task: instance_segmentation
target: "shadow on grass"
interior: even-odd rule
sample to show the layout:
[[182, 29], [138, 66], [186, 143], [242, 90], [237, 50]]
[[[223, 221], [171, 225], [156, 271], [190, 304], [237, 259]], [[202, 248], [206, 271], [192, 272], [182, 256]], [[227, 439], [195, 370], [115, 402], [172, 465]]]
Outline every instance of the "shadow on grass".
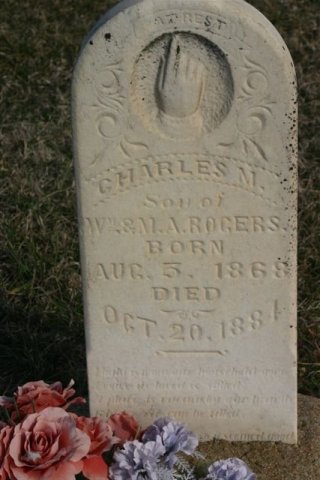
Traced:
[[83, 324], [79, 322], [70, 324], [68, 329], [65, 323], [61, 327], [61, 320], [53, 315], [45, 318], [38, 312], [27, 313], [21, 308], [7, 304], [2, 300], [0, 306], [0, 363], [1, 367], [0, 388], [0, 394], [12, 393], [16, 386], [32, 380], [43, 380], [49, 382], [59, 380], [66, 384], [70, 381], [70, 372], [73, 372], [73, 377], [76, 383], [77, 392], [82, 395], [86, 395], [87, 389], [86, 378], [85, 345]]

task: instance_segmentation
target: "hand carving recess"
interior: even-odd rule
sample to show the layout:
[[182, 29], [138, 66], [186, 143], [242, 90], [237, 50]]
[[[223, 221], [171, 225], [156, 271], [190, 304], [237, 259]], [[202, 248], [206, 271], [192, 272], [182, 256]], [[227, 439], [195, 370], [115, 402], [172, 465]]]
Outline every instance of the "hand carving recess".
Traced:
[[156, 85], [156, 95], [159, 108], [168, 115], [174, 117], [186, 117], [191, 115], [198, 110], [206, 81], [206, 70], [203, 64], [198, 60], [191, 57], [187, 51], [185, 51], [183, 46], [179, 39], [178, 33], [172, 38], [168, 54], [166, 58], [162, 57], [160, 63]]

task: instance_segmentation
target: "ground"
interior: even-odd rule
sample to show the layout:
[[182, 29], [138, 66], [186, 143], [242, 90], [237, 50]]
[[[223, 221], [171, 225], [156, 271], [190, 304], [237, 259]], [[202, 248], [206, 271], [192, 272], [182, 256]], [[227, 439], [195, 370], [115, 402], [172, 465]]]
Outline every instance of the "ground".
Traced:
[[320, 463], [320, 399], [299, 395], [299, 432], [298, 445], [288, 445], [280, 443], [273, 443], [257, 442], [251, 443], [219, 441], [215, 440], [201, 445], [200, 450], [209, 462], [232, 457], [237, 457], [245, 461], [256, 474], [259, 480], [318, 480], [320, 477], [319, 473]]

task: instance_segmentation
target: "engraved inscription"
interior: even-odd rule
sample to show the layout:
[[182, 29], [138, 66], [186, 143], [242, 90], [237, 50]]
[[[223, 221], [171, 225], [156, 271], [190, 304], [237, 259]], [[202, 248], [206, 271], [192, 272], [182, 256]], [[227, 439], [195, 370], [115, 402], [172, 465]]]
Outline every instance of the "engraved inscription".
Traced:
[[[248, 215], [230, 215], [226, 216], [189, 216], [169, 217], [164, 219], [148, 216], [135, 218], [97, 217], [92, 218], [88, 217], [84, 218], [84, 224], [92, 236], [99, 236], [105, 233], [111, 232], [121, 235], [139, 235], [146, 236], [150, 235], [165, 236], [174, 236], [179, 234], [183, 235], [190, 234], [194, 235], [215, 234], [228, 235], [238, 233], [250, 235], [254, 234], [260, 236], [263, 234], [273, 235], [286, 230], [285, 224], [278, 215], [266, 216], [256, 215], [252, 216]], [[223, 253], [223, 241], [217, 240], [217, 253]]]
[[[200, 9], [198, 4], [196, 9], [168, 9], [156, 13], [155, 17], [144, 18], [144, 22], [149, 21], [153, 22], [156, 29], [160, 31], [167, 31], [170, 29], [176, 30], [178, 26], [184, 30], [188, 31], [191, 29], [197, 32], [214, 34], [228, 39], [233, 38], [243, 42], [245, 38], [245, 32], [241, 23], [229, 17], [228, 19], [220, 12], [214, 12]], [[137, 30], [137, 35], [140, 33]]]
[[221, 292], [218, 288], [214, 287], [200, 287], [196, 286], [190, 287], [172, 287], [170, 288], [162, 286], [160, 287], [152, 287], [152, 298], [153, 300], [161, 302], [169, 300], [182, 301], [194, 301], [198, 302], [207, 301], [212, 302], [216, 300], [221, 297]]
[[288, 263], [286, 262], [277, 261], [272, 264], [268, 264], [265, 262], [257, 261], [245, 266], [242, 262], [232, 262], [227, 264], [219, 263], [213, 265], [213, 277], [216, 279], [244, 279], [242, 278], [259, 279], [270, 277], [273, 279], [285, 279], [289, 274], [289, 270]]
[[211, 182], [216, 185], [224, 185], [235, 191], [239, 190], [253, 195], [275, 206], [278, 206], [279, 198], [270, 195], [271, 182], [279, 181], [279, 173], [260, 165], [249, 162], [243, 158], [198, 154], [172, 154], [161, 157], [149, 157], [118, 165], [109, 169], [97, 175], [87, 179], [94, 189], [94, 195], [101, 197], [98, 203], [103, 203], [114, 196], [148, 185], [163, 182]]
[[108, 325], [115, 325], [122, 324], [123, 328], [126, 333], [132, 333], [137, 331], [140, 335], [142, 331], [147, 339], [151, 337], [152, 329], [157, 326], [157, 322], [151, 319], [144, 317], [139, 316], [131, 313], [120, 313], [118, 309], [111, 305], [107, 305], [104, 309], [104, 319]]
[[141, 280], [145, 279], [145, 274], [143, 265], [138, 263], [126, 264], [122, 262], [117, 263], [109, 263], [111, 264], [98, 263], [94, 269], [93, 278], [97, 280], [118, 280], [118, 281], [126, 279], [133, 280]]
[[176, 240], [174, 241], [147, 240], [145, 243], [147, 255], [153, 255], [162, 254], [166, 253], [174, 255], [188, 254], [202, 256], [207, 256], [223, 255], [224, 251], [224, 243], [221, 239], [220, 241], [212, 240], [207, 241], [201, 240], [192, 240], [184, 242]]
[[[249, 407], [252, 413], [256, 408], [271, 406], [275, 408], [294, 408], [294, 397], [287, 394], [260, 395], [251, 393], [239, 394], [237, 390], [248, 382], [253, 377], [261, 381], [276, 380], [283, 381], [286, 375], [285, 369], [274, 369], [270, 368], [260, 369], [256, 367], [234, 368], [196, 368], [192, 370], [185, 368], [175, 368], [174, 366], [170, 369], [152, 368], [140, 371], [133, 369], [126, 371], [118, 368], [113, 370], [107, 368], [97, 367], [95, 374], [99, 388], [123, 391], [121, 395], [108, 396], [108, 405], [112, 406], [116, 401], [119, 405], [134, 404], [139, 392], [143, 392], [148, 403], [151, 407], [145, 408], [144, 413], [148, 418], [160, 414], [161, 410], [157, 410], [157, 399], [164, 405], [169, 412], [177, 418], [184, 418], [185, 407], [192, 406], [190, 413], [192, 418], [214, 418], [237, 419], [244, 406]], [[263, 432], [258, 434], [239, 434], [236, 440], [282, 440], [292, 438], [292, 435], [273, 432], [267, 434]], [[202, 395], [199, 391], [202, 380], [207, 381], [208, 393]], [[228, 407], [221, 405], [227, 397]], [[227, 434], [226, 438], [232, 439], [235, 437]], [[171, 405], [182, 405], [180, 409]], [[104, 411], [103, 415], [108, 415], [109, 411]], [[125, 393], [131, 391], [131, 396]], [[190, 382], [190, 378], [197, 379]]]
[[[225, 349], [207, 349], [213, 344], [219, 348], [223, 342], [242, 336], [256, 333], [260, 330], [281, 321], [283, 313], [280, 307], [281, 302], [277, 299], [265, 307], [251, 311], [245, 316], [238, 315], [225, 320], [217, 319], [213, 314], [215, 310], [209, 310], [209, 315], [198, 317], [197, 324], [192, 316], [184, 316], [178, 321], [172, 321], [167, 310], [160, 310], [166, 317], [152, 319], [140, 316], [134, 313], [123, 312], [113, 305], [105, 305], [103, 312], [103, 318], [108, 327], [115, 327], [125, 334], [143, 335], [147, 339], [152, 339], [162, 342], [175, 343], [180, 342], [188, 344], [193, 343], [200, 344], [206, 349], [202, 350], [189, 348], [185, 350], [160, 349], [157, 353], [167, 354], [192, 353], [217, 353], [225, 356], [229, 351]], [[211, 287], [206, 289], [209, 298], [204, 297], [202, 301], [211, 301], [221, 294], [219, 290]], [[192, 292], [189, 300], [200, 301], [200, 290], [195, 287], [189, 287], [186, 291]], [[158, 301], [166, 301], [169, 294], [163, 286], [160, 291]], [[180, 301], [180, 289], [175, 288], [174, 299]], [[188, 292], [183, 293], [187, 296]]]

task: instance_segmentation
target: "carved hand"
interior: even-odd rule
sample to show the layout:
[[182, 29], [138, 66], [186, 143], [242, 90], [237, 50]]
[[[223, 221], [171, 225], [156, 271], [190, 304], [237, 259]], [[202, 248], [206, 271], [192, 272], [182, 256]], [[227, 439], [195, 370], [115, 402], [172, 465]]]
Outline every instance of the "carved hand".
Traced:
[[199, 107], [206, 80], [206, 70], [202, 63], [189, 55], [187, 51], [184, 51], [179, 41], [179, 35], [175, 35], [172, 40], [167, 57], [161, 59], [156, 86], [156, 94], [159, 107], [163, 112], [170, 116], [177, 117], [184, 117], [189, 116], [196, 112]]

